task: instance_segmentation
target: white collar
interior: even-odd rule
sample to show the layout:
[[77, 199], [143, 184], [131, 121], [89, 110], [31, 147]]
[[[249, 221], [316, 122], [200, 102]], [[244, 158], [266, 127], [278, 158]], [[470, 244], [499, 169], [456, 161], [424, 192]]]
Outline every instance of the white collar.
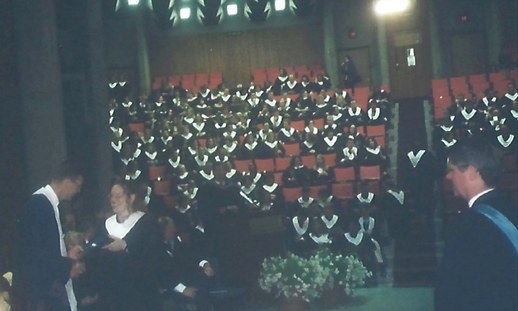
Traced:
[[516, 93], [512, 95], [508, 93], [504, 95], [506, 96], [504, 97], [506, 97], [511, 100], [513, 101], [517, 99], [518, 97], [518, 92], [516, 92]]
[[351, 243], [357, 246], [358, 245], [362, 242], [363, 238], [363, 232], [359, 231], [356, 236], [356, 237], [353, 238], [349, 232], [345, 233], [345, 238]]
[[377, 155], [380, 153], [381, 149], [380, 145], [379, 147], [378, 145], [375, 149], [369, 148], [371, 147], [366, 147], [366, 150], [371, 153]]
[[416, 153], [415, 155], [413, 151], [410, 151], [407, 155], [412, 164], [414, 168], [417, 166], [425, 152], [425, 150], [421, 150]]
[[461, 112], [462, 116], [467, 120], [469, 120], [476, 114], [476, 110], [474, 109], [472, 109], [472, 111], [468, 113], [466, 110], [467, 109], [462, 109]]
[[120, 152], [120, 151], [122, 148], [122, 142], [120, 141], [119, 140], [117, 144], [115, 144], [112, 140], [111, 145], [116, 152]]
[[200, 176], [201, 174], [203, 178], [204, 177], [207, 180], [212, 180], [214, 177], [214, 175], [212, 171], [211, 170], [210, 174], [208, 174], [203, 170], [200, 171]]
[[278, 144], [278, 141], [271, 142], [265, 141], [264, 143], [271, 148], [276, 148]]
[[453, 127], [454, 126], [448, 126], [448, 127], [443, 125], [439, 126], [442, 127], [440, 128], [446, 132], [448, 132], [452, 131]]
[[238, 144], [235, 142], [232, 142], [234, 143], [230, 146], [224, 145], [222, 146], [230, 153], [234, 151]]
[[361, 111], [361, 108], [360, 107], [356, 107], [356, 108], [354, 111], [352, 107], [351, 107], [348, 109], [349, 115], [354, 116], [356, 116], [360, 115]]
[[498, 136], [497, 139], [500, 144], [504, 147], [506, 148], [510, 146], [514, 140], [514, 137], [516, 137], [512, 134], [510, 134], [507, 140], [504, 140], [503, 136], [501, 135]]
[[477, 199], [483, 195], [489, 192], [494, 190], [494, 188], [489, 188], [491, 189], [487, 189], [477, 194], [469, 200], [468, 205], [470, 209], [474, 204]]
[[369, 191], [367, 198], [364, 198], [360, 192], [357, 196], [356, 196], [359, 201], [363, 203], [371, 203], [374, 197], [374, 193], [370, 192]]
[[333, 136], [332, 140], [331, 138], [330, 140], [327, 136], [324, 138], [324, 142], [325, 141], [327, 145], [332, 146], [330, 147], [334, 146], [338, 139], [338, 137], [337, 136]]
[[330, 229], [336, 224], [338, 220], [338, 216], [337, 215], [333, 215], [331, 219], [329, 221], [324, 215], [320, 217], [328, 229]]
[[132, 213], [124, 222], [120, 223], [117, 220], [117, 215], [115, 214], [108, 218], [105, 222], [105, 226], [109, 234], [118, 238], [123, 239], [136, 224], [141, 217], [144, 216], [144, 212], [137, 211], [139, 212]]
[[246, 148], [250, 150], [254, 150], [256, 148], [257, 144], [257, 142], [254, 142], [251, 144], [246, 143], [245, 146]]
[[289, 81], [286, 82], [286, 84], [290, 89], [294, 88], [297, 84], [297, 81], [294, 80], [293, 82]]
[[368, 115], [371, 120], [375, 120], [379, 118], [380, 114], [380, 108], [378, 107], [374, 108], [370, 108], [368, 111]]
[[440, 141], [447, 147], [450, 147], [456, 144], [457, 141], [454, 139], [450, 142], [446, 141], [444, 138]]
[[387, 192], [391, 194], [394, 198], [396, 198], [401, 205], [403, 205], [404, 204], [405, 194], [402, 190], [399, 190], [399, 192], [396, 192], [392, 190], [388, 190]]
[[315, 200], [311, 197], [309, 197], [307, 201], [304, 201], [302, 197], [301, 197], [299, 198], [298, 198], [297, 202], [304, 208], [306, 208], [310, 206], [314, 201]]
[[242, 186], [241, 189], [244, 193], [248, 195], [249, 194], [256, 188], [256, 184], [254, 183], [252, 183], [250, 187], [247, 188], [246, 186]]
[[152, 160], [155, 160], [158, 154], [157, 151], [156, 151], [152, 153], [150, 153], [146, 151], [145, 153], [148, 158]]
[[176, 161], [175, 161], [171, 158], [168, 159], [168, 161], [171, 165], [174, 169], [175, 168], [179, 165], [181, 160], [180, 156], [178, 156]]
[[289, 137], [293, 135], [295, 130], [292, 128], [291, 128], [288, 130], [287, 130], [284, 128], [283, 128], [279, 131], [282, 131], [285, 136]]
[[302, 226], [302, 228], [299, 224], [298, 217], [296, 216], [292, 218], [292, 223], [298, 235], [300, 236], [304, 235], [307, 231], [309, 226], [309, 218], [305, 220]]
[[375, 219], [371, 217], [369, 217], [368, 222], [368, 228], [365, 228], [365, 221], [363, 217], [360, 217], [358, 221], [362, 232], [366, 232], [370, 234], [374, 228], [375, 224]]

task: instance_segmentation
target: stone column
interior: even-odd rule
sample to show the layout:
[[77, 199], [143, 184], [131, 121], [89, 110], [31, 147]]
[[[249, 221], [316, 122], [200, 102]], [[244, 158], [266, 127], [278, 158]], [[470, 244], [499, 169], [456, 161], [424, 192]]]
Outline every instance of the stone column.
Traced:
[[444, 55], [443, 42], [441, 39], [440, 32], [441, 30], [438, 22], [438, 18], [436, 5], [432, 0], [428, 0], [427, 3], [429, 15], [429, 22], [431, 51], [432, 63], [433, 79], [440, 79], [446, 77], [444, 70]]
[[67, 156], [64, 118], [62, 101], [61, 74], [58, 54], [57, 29], [55, 14], [55, 4], [53, 0], [22, 0], [15, 1], [14, 8], [17, 45], [19, 102], [9, 104], [18, 105], [22, 113], [22, 125], [25, 148], [26, 172], [30, 192], [48, 181], [53, 164]]
[[86, 23], [85, 38], [87, 50], [86, 56], [87, 60], [86, 72], [86, 76], [88, 104], [88, 110], [86, 123], [91, 135], [88, 142], [90, 146], [89, 177], [86, 181], [89, 187], [85, 187], [90, 193], [84, 198], [89, 201], [84, 203], [96, 208], [101, 208], [106, 201], [106, 194], [109, 190], [112, 169], [111, 146], [110, 148], [111, 134], [109, 127], [107, 96], [107, 75], [104, 54], [103, 40], [104, 36], [103, 32], [102, 9], [101, 2], [96, 0], [88, 0], [88, 4], [85, 7]]
[[324, 49], [324, 56], [325, 66], [333, 87], [337, 87], [341, 84], [339, 71], [338, 70], [337, 52], [336, 50], [334, 25], [333, 6], [333, 1], [326, 1], [324, 10], [323, 15], [323, 27]]
[[379, 81], [379, 85], [390, 85], [390, 76], [388, 55], [387, 46], [387, 37], [385, 23], [383, 16], [377, 16], [377, 40], [378, 46], [380, 67], [381, 77], [381, 81]]
[[150, 94], [151, 88], [151, 79], [149, 61], [147, 40], [145, 28], [145, 23], [143, 15], [142, 8], [139, 8], [136, 12], [136, 21], [135, 25], [136, 29], [137, 49], [140, 86], [140, 94], [145, 93]]
[[486, 2], [489, 18], [485, 20], [486, 24], [485, 28], [486, 32], [488, 55], [489, 65], [499, 63], [499, 56], [503, 47], [503, 38], [501, 21], [499, 15], [499, 1], [488, 1]]

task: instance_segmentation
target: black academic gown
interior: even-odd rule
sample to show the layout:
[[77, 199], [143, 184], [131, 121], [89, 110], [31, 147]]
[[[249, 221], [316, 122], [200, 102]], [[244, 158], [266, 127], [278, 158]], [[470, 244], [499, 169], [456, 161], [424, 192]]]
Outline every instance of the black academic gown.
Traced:
[[[435, 311], [485, 311], [489, 310], [510, 311], [517, 310], [518, 306], [518, 258], [511, 244], [496, 225], [482, 215], [472, 210], [468, 210], [460, 215], [449, 227], [443, 259], [438, 269], [435, 294]], [[475, 201], [475, 205], [480, 203], [487, 204], [503, 213], [517, 227], [517, 209], [496, 190], [483, 195]]]
[[[158, 288], [157, 270], [160, 248], [160, 235], [155, 218], [148, 213], [140, 218], [129, 232], [123, 238], [127, 244], [127, 251], [113, 252], [101, 249], [99, 253], [102, 264], [98, 278], [99, 298], [99, 310], [107, 311], [132, 310], [136, 311], [149, 310], [157, 310]], [[104, 225], [100, 231], [99, 235], [109, 235]]]
[[17, 219], [17, 237], [15, 254], [13, 264], [13, 292], [18, 295], [20, 305], [26, 306], [27, 310], [36, 310], [37, 303], [44, 303], [52, 311], [66, 311], [70, 310], [66, 294], [65, 285], [70, 278], [70, 272], [72, 265], [72, 260], [61, 255], [60, 246], [61, 238], [58, 233], [58, 229], [52, 204], [44, 194], [34, 194], [24, 205]]

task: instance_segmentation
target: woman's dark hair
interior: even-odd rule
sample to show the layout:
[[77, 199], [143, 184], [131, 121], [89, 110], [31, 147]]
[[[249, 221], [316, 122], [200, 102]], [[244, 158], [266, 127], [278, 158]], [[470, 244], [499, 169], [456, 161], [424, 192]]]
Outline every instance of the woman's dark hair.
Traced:
[[501, 162], [502, 152], [486, 138], [479, 135], [460, 141], [448, 149], [448, 162], [458, 167], [461, 172], [465, 171], [470, 166], [472, 166], [478, 170], [484, 182], [487, 186], [493, 187], [497, 184], [501, 167]]

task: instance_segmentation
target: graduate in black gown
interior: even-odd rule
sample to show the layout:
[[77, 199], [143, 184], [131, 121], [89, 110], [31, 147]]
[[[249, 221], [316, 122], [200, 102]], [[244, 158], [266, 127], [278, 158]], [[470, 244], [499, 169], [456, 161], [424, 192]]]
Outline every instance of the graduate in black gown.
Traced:
[[157, 310], [158, 288], [157, 271], [158, 257], [160, 246], [160, 236], [155, 217], [140, 210], [144, 208], [141, 196], [138, 190], [138, 186], [131, 182], [116, 180], [113, 184], [110, 196], [110, 202], [114, 215], [108, 218], [98, 234], [111, 238], [111, 242], [99, 251], [102, 265], [99, 269], [98, 285], [99, 291], [99, 310], [107, 311], [130, 310], [140, 311], [145, 310]]

